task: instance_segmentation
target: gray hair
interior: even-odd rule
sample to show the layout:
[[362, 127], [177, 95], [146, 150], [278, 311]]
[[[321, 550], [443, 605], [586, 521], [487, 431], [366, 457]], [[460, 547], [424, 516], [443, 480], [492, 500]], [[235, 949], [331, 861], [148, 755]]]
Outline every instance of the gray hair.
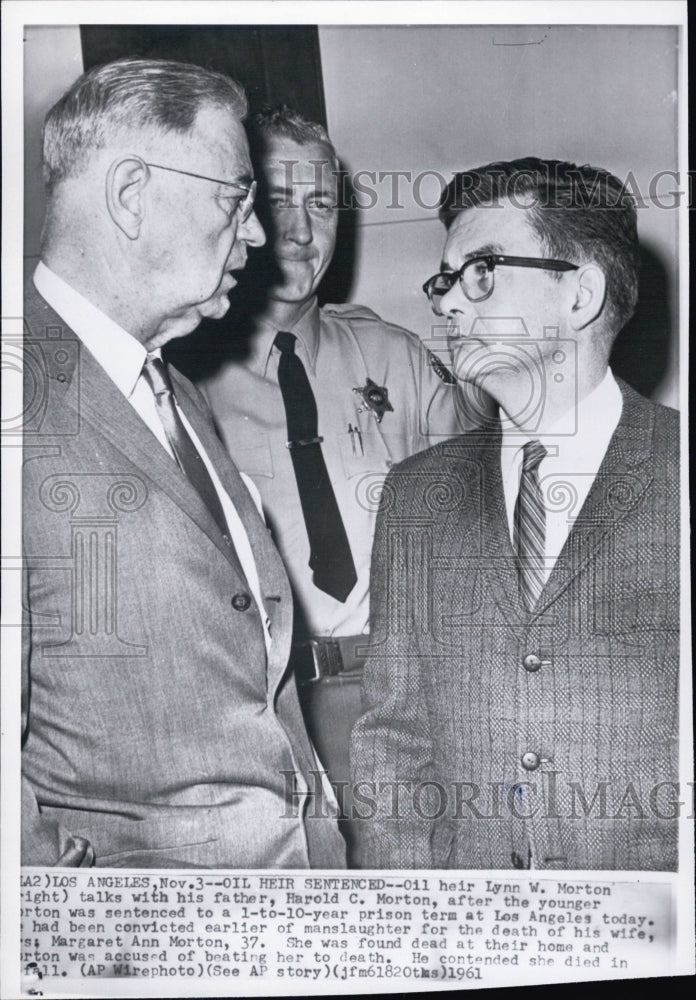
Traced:
[[49, 111], [43, 128], [43, 161], [44, 181], [49, 191], [61, 180], [80, 172], [90, 152], [103, 147], [121, 133], [146, 128], [162, 133], [186, 133], [191, 130], [202, 107], [209, 105], [227, 108], [242, 122], [249, 108], [243, 87], [227, 75], [192, 64], [168, 60], [125, 58], [92, 69], [82, 75]]
[[334, 146], [325, 128], [320, 124], [307, 119], [291, 107], [283, 104], [273, 108], [268, 107], [253, 116], [250, 125], [250, 139], [253, 147], [263, 146], [268, 140], [279, 137], [288, 139], [300, 145], [319, 143], [327, 147], [336, 165], [338, 165], [338, 157]]

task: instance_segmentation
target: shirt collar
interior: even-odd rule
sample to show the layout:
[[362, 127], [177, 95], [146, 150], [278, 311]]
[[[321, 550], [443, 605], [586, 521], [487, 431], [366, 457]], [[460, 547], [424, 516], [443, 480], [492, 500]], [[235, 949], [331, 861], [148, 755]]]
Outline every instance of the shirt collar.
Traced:
[[147, 355], [145, 347], [134, 337], [116, 323], [43, 263], [39, 262], [33, 277], [35, 287], [45, 300], [73, 331], [125, 396], [131, 398]]
[[503, 474], [521, 460], [521, 450], [529, 440], [539, 440], [547, 449], [549, 457], [562, 456], [569, 468], [579, 468], [591, 465], [598, 469], [620, 419], [623, 407], [623, 396], [609, 367], [605, 376], [590, 394], [583, 398], [572, 411], [567, 412], [545, 430], [544, 434], [522, 433], [509, 421], [503, 419], [501, 459]]
[[[303, 349], [307, 363], [314, 376], [320, 336], [320, 315], [316, 295], [308, 301], [302, 314], [292, 327], [282, 328], [296, 336]], [[275, 337], [280, 328], [261, 317], [256, 321], [256, 330], [252, 337], [248, 364], [259, 373], [266, 375]]]

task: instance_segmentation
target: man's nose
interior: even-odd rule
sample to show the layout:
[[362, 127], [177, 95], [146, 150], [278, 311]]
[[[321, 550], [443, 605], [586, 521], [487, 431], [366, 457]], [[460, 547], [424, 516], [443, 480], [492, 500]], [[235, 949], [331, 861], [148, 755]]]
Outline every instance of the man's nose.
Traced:
[[468, 312], [470, 304], [462, 290], [459, 281], [455, 281], [452, 287], [440, 298], [439, 308], [442, 315], [446, 316], [454, 313], [458, 314]]
[[237, 239], [244, 242], [248, 245], [258, 247], [263, 246], [266, 242], [266, 235], [255, 212], [252, 211], [248, 219], [239, 226], [237, 234]]
[[312, 242], [313, 236], [311, 221], [309, 213], [307, 209], [302, 203], [295, 206], [286, 213], [283, 219], [282, 234], [285, 239], [292, 241], [298, 244], [305, 245]]

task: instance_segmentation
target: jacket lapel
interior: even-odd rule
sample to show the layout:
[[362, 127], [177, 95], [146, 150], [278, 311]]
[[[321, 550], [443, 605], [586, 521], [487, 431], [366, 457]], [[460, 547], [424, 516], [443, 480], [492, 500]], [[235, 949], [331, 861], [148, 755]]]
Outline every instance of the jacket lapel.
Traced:
[[[649, 409], [641, 405], [641, 397], [622, 381], [618, 380], [624, 399], [622, 416], [587, 498], [533, 612], [529, 615], [520, 602], [517, 570], [509, 533], [505, 506], [500, 459], [501, 430], [472, 432], [451, 443], [457, 446], [461, 443], [459, 477], [467, 499], [452, 515], [457, 521], [454, 537], [461, 539], [461, 553], [479, 551], [486, 562], [486, 570], [497, 583], [499, 600], [504, 595], [511, 621], [521, 616], [535, 618], [547, 610], [591, 560], [599, 547], [629, 513], [641, 503], [652, 480], [650, 457], [653, 432], [653, 415]], [[475, 527], [482, 524], [481, 538], [475, 537]]]
[[[255, 559], [261, 593], [270, 622], [272, 637], [276, 640], [287, 633], [289, 638], [292, 626], [292, 614], [290, 592], [284, 568], [276, 549], [271, 540], [269, 531], [236, 467], [230, 459], [225, 449], [194, 395], [195, 391], [189, 382], [174, 369], [170, 369], [179, 404], [197, 435], [216, 469], [222, 484], [243, 522]], [[272, 679], [277, 683], [287, 664], [287, 650], [281, 655], [283, 644], [274, 641], [269, 659], [269, 687]]]
[[[75, 419], [68, 422], [71, 428], [83, 421], [88, 424], [148, 480], [156, 484], [210, 539], [225, 556], [239, 576], [242, 586], [245, 580], [235, 552], [224, 540], [215, 521], [202, 499], [141, 418], [74, 333], [40, 296], [29, 278], [25, 288], [25, 376], [39, 386], [43, 377], [49, 380], [51, 389], [43, 394], [60, 417], [61, 410], [72, 410]], [[173, 369], [172, 374], [178, 402], [209, 456], [245, 527], [255, 558], [261, 591], [273, 638], [268, 658], [268, 682], [270, 690], [276, 691], [287, 668], [292, 622], [292, 601], [284, 568], [266, 527], [247, 489], [217, 436], [190, 383]]]
[[500, 431], [495, 446], [487, 453], [485, 466], [487, 481], [487, 487], [484, 499], [484, 511], [485, 537], [488, 541], [486, 556], [490, 560], [492, 572], [498, 584], [498, 599], [501, 604], [500, 595], [504, 595], [507, 603], [506, 611], [511, 621], [519, 615], [521, 605], [520, 598], [518, 573], [510, 536], [502, 479], [501, 460], [501, 447], [502, 435]]
[[82, 383], [80, 416], [98, 431], [134, 465], [169, 496], [177, 505], [211, 540], [244, 579], [234, 548], [225, 542], [215, 521], [203, 500], [185, 475], [114, 384], [85, 348], [81, 353], [81, 367], [80, 378]]
[[622, 415], [586, 500], [574, 524], [535, 609], [535, 615], [542, 612], [559, 597], [592, 558], [597, 550], [616, 529], [623, 519], [641, 504], [653, 477], [650, 459], [654, 418], [651, 410], [641, 405], [641, 397], [618, 379], [624, 397]]
[[456, 469], [463, 500], [449, 515], [454, 519], [453, 530], [446, 536], [454, 540], [452, 555], [471, 563], [472, 555], [483, 563], [477, 575], [492, 576], [498, 601], [506, 612], [516, 617], [518, 613], [518, 587], [517, 574], [509, 535], [502, 483], [500, 460], [501, 432], [499, 427], [471, 432], [450, 442], [456, 450]]
[[[31, 283], [25, 295], [28, 352], [35, 353], [35, 345], [39, 345], [46, 376], [50, 383], [49, 397], [54, 408], [67, 407], [74, 409], [77, 420], [89, 424], [147, 478], [161, 488], [219, 549], [244, 580], [235, 551], [224, 540], [215, 521], [200, 496], [140, 417], [99, 364], [65, 323], [38, 294]], [[69, 349], [62, 352], [50, 348], [54, 345], [68, 345]], [[213, 459], [218, 470], [221, 463]]]

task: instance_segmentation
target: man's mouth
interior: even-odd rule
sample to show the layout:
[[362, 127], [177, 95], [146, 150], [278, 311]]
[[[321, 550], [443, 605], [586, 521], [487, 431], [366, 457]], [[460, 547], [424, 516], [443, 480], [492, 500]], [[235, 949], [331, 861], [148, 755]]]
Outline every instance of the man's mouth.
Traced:
[[237, 286], [239, 273], [244, 270], [247, 262], [246, 258], [232, 267], [227, 269], [224, 274], [220, 286], [220, 290], [224, 295]]
[[310, 252], [306, 253], [296, 254], [276, 254], [276, 258], [279, 260], [294, 262], [309, 262], [314, 258], [314, 254]]
[[448, 315], [446, 326], [446, 336], [449, 343], [462, 339], [463, 339], [464, 335], [458, 322], [452, 317]]

